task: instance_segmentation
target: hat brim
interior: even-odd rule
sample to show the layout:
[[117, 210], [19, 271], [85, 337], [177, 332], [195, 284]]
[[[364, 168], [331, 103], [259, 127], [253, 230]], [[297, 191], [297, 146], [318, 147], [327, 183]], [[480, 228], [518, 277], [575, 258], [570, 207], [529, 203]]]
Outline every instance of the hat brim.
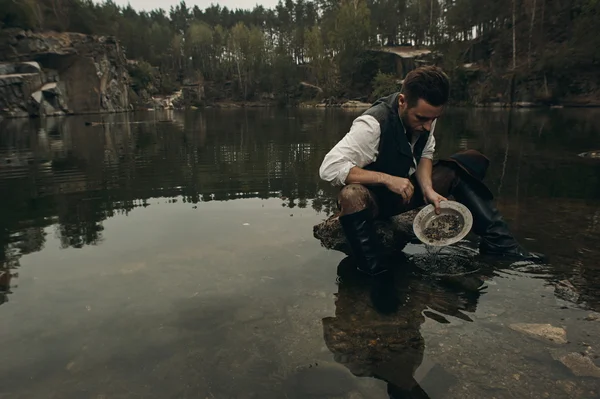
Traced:
[[438, 162], [446, 165], [458, 167], [458, 170], [462, 172], [460, 177], [465, 178], [470, 182], [474, 184], [474, 187], [478, 190], [480, 194], [490, 199], [494, 199], [494, 195], [484, 182], [480, 179], [472, 174], [472, 172], [457, 160], [452, 158], [446, 158], [438, 160]]

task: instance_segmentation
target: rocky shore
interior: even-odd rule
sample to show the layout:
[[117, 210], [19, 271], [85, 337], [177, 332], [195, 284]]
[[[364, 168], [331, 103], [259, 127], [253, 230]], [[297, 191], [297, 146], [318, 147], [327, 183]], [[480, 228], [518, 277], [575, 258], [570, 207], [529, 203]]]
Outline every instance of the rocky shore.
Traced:
[[124, 112], [132, 109], [129, 98], [129, 76], [127, 72], [125, 55], [123, 50], [114, 38], [71, 33], [59, 33], [53, 32], [35, 33], [16, 29], [0, 30], [0, 117], [34, 117], [107, 112]]

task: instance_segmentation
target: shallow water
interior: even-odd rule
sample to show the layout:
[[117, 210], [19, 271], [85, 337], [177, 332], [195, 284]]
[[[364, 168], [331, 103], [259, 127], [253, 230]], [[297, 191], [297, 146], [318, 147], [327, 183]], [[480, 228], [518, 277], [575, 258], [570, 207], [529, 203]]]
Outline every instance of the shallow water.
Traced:
[[[398, 277], [396, 287], [407, 302], [395, 314], [383, 315], [371, 306], [368, 283], [352, 273], [353, 263], [342, 254], [324, 249], [312, 234], [312, 227], [332, 213], [335, 190], [318, 180], [317, 170], [325, 153], [346, 131], [356, 113], [339, 110], [212, 110], [7, 121], [0, 122], [0, 307], [2, 354], [0, 365], [0, 398], [382, 398], [391, 397], [446, 398], [600, 398], [600, 376], [594, 376], [600, 363], [600, 265], [600, 161], [578, 154], [597, 149], [600, 133], [600, 112], [592, 110], [519, 111], [510, 116], [506, 111], [453, 109], [438, 122], [437, 142], [441, 156], [466, 147], [483, 151], [492, 161], [486, 179], [512, 229], [528, 248], [546, 253], [552, 262], [544, 267], [483, 265], [467, 277], [446, 279], [415, 273]], [[519, 331], [518, 323], [548, 324], [566, 331], [566, 343], [535, 338]], [[403, 271], [423, 259], [426, 248], [411, 244], [397, 263]], [[571, 353], [584, 353], [583, 366], [574, 366], [566, 360]], [[86, 121], [103, 123], [86, 127]]]

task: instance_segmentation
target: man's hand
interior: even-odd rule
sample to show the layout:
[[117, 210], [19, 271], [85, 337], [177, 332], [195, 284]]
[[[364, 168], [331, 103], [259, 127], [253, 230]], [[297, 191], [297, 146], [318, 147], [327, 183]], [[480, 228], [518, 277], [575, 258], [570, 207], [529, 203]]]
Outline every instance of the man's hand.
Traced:
[[402, 196], [406, 205], [411, 199], [413, 195], [414, 191], [414, 187], [409, 179], [399, 177], [395, 176], [389, 175], [386, 180], [385, 184], [388, 189], [393, 192]]
[[444, 197], [440, 195], [432, 189], [428, 189], [423, 193], [424, 197], [425, 204], [429, 203], [434, 205], [435, 207], [435, 212], [436, 214], [440, 214], [441, 209], [440, 208], [440, 202], [443, 201], [447, 201], [447, 198]]

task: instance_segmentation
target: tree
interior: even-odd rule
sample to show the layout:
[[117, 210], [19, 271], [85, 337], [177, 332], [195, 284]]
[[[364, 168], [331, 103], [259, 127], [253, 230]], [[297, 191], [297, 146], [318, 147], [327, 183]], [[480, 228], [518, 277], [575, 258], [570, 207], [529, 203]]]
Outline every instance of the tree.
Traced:
[[[251, 10], [231, 9], [214, 4], [204, 9], [188, 6], [184, 0], [167, 11], [160, 9], [142, 13], [129, 6], [121, 7], [112, 0], [0, 0], [0, 27], [5, 28], [15, 27], [37, 31], [53, 30], [117, 36], [130, 59], [146, 62], [160, 71], [162, 91], [167, 92], [188, 76], [202, 76], [214, 95], [237, 100], [251, 100], [260, 91], [280, 91], [290, 102], [299, 80], [319, 86], [332, 95], [368, 95], [375, 75], [379, 67], [367, 50], [374, 45], [407, 45], [430, 46], [443, 53], [443, 62], [450, 74], [457, 79], [461, 99], [468, 97], [470, 84], [480, 84], [491, 93], [505, 92], [510, 83], [505, 76], [515, 75], [516, 90], [535, 98], [589, 92], [600, 86], [596, 71], [600, 57], [600, 26], [596, 22], [600, 13], [598, 0], [511, 0], [510, 6], [495, 0], [282, 0], [273, 8], [258, 6]], [[480, 64], [481, 74], [471, 82], [468, 74], [459, 69], [467, 62]]]

